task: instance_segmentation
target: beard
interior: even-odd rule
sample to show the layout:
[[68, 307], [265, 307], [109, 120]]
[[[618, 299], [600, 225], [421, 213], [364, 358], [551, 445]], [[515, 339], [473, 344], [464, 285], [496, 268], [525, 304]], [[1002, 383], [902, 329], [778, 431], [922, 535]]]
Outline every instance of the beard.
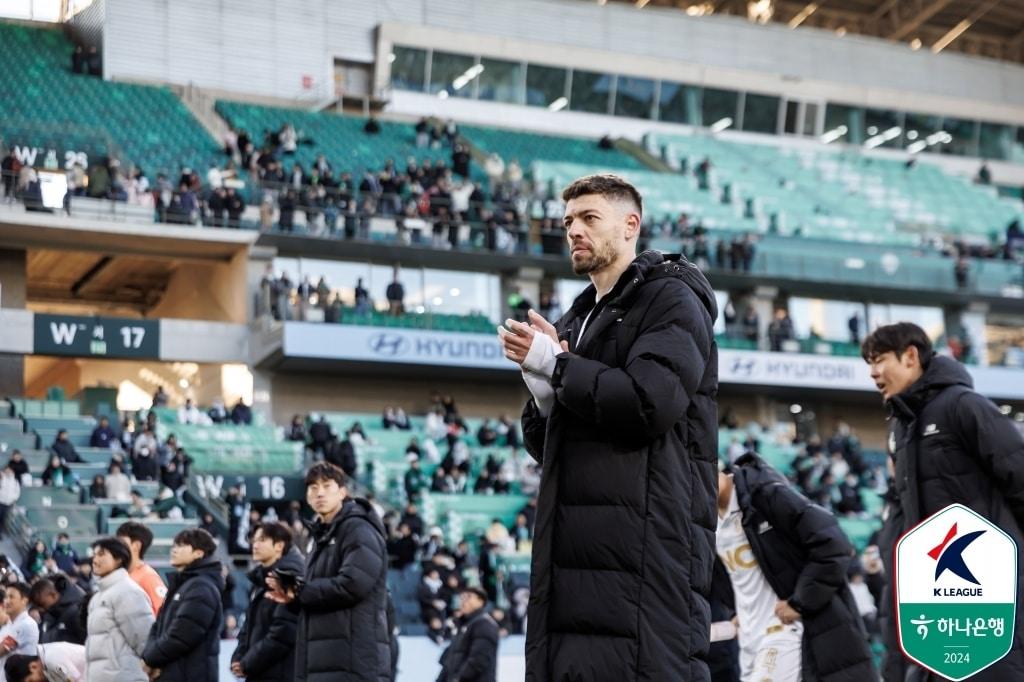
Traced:
[[601, 270], [613, 263], [618, 258], [618, 253], [612, 245], [607, 243], [593, 245], [589, 250], [576, 255], [571, 256], [571, 262], [573, 270], [576, 275], [587, 275]]

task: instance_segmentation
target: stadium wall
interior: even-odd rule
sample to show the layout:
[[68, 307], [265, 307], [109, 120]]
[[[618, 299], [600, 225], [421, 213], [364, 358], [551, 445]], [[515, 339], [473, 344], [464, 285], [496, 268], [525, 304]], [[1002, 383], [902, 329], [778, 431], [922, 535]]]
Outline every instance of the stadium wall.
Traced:
[[[971, 56], [910, 50], [907, 45], [807, 28], [792, 30], [782, 26], [761, 26], [731, 17], [689, 17], [681, 11], [569, 0], [391, 0], [386, 3], [319, 0], [105, 0], [105, 69], [108, 78], [166, 81], [281, 98], [314, 99], [333, 94], [333, 59], [382, 64], [391, 40], [467, 53], [475, 52], [560, 65], [602, 69], [814, 99], [818, 98], [886, 108], [907, 108], [995, 121], [1015, 122], [1024, 108], [1024, 68]], [[377, 89], [387, 84], [387, 69], [377, 69]], [[376, 38], [381, 25], [391, 28], [383, 41]]]

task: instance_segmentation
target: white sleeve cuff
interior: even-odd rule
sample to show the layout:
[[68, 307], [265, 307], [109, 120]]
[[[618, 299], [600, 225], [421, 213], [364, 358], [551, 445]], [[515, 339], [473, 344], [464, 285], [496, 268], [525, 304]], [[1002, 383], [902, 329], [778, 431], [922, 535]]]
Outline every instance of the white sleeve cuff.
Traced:
[[554, 372], [556, 364], [556, 356], [562, 352], [560, 346], [546, 334], [536, 333], [533, 338], [530, 348], [522, 365], [524, 371], [540, 375], [546, 380], [550, 380]]
[[547, 378], [546, 380], [543, 376], [524, 370], [522, 372], [524, 381], [533, 396], [535, 402], [541, 415], [545, 417], [549, 416], [555, 400], [555, 393]]

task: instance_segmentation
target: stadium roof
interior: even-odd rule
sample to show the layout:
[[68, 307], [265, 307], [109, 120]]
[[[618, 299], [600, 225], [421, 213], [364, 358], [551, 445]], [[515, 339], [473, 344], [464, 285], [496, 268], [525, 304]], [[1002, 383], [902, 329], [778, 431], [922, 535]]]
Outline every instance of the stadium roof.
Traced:
[[[946, 50], [1019, 63], [1024, 61], [1024, 0], [684, 0], [611, 0], [640, 8], [655, 7], [673, 8], [693, 16], [720, 15], [740, 16], [758, 23], [782, 23], [794, 28], [812, 27], [834, 31], [839, 35], [856, 34], [903, 42], [913, 49], [926, 49], [936, 52]], [[604, 5], [608, 0], [590, 0]]]

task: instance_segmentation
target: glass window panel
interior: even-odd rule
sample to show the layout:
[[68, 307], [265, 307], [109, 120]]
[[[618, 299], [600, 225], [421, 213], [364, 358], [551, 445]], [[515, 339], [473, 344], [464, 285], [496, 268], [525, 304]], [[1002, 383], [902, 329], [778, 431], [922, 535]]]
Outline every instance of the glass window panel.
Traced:
[[843, 136], [837, 138], [837, 142], [859, 145], [864, 142], [864, 112], [863, 108], [829, 102], [826, 107], [825, 122], [825, 133], [845, 127], [847, 131]]
[[479, 76], [479, 89], [478, 98], [483, 100], [520, 104], [523, 100], [523, 64], [519, 62], [513, 62], [483, 58], [480, 63], [483, 69]]
[[748, 131], [773, 134], [777, 132], [778, 114], [780, 98], [775, 96], [746, 93], [744, 105], [743, 130]]
[[1024, 127], [1018, 127], [1016, 130], [1015, 142], [1011, 148], [1010, 161], [1017, 163], [1024, 163]]
[[1015, 141], [1014, 136], [1015, 130], [1010, 126], [1006, 125], [981, 122], [979, 132], [979, 155], [986, 159], [1006, 160], [1011, 158], [1013, 145]]
[[462, 78], [475, 65], [475, 57], [471, 56], [434, 51], [431, 64], [429, 92], [435, 94], [445, 90], [452, 96], [468, 98], [472, 97], [474, 87], [473, 78]]
[[865, 144], [872, 137], [885, 135], [890, 137], [874, 147], [895, 148], [902, 146], [903, 134], [903, 113], [894, 111], [873, 109], [865, 109], [863, 136]]
[[391, 73], [392, 87], [399, 90], [406, 90], [420, 92], [424, 91], [426, 75], [427, 51], [420, 49], [395, 46], [393, 50], [394, 58], [391, 64]]
[[892, 304], [868, 304], [868, 333], [881, 326], [902, 322], [911, 322], [921, 327], [933, 342], [945, 333], [943, 309], [937, 308]]
[[546, 107], [566, 94], [566, 78], [568, 73], [566, 69], [533, 64], [528, 64], [526, 79], [526, 104], [533, 106], [541, 106]]
[[662, 80], [659, 98], [659, 120], [666, 121], [699, 125], [699, 88]]
[[977, 122], [950, 118], [943, 118], [943, 128], [953, 139], [946, 144], [941, 145], [939, 152], [945, 154], [968, 156], [977, 156]]
[[926, 144], [928, 137], [942, 130], [942, 121], [940, 116], [919, 113], [907, 112], [905, 116], [903, 146], [908, 147], [914, 145], [918, 148], [922, 142]]
[[652, 117], [652, 109], [655, 91], [655, 82], [649, 79], [619, 76], [616, 85], [615, 115], [647, 119]]
[[734, 126], [736, 124], [738, 97], [738, 92], [711, 88], [702, 88], [701, 109], [702, 118], [701, 125], [710, 126], [726, 118], [731, 118]]
[[813, 330], [823, 339], [831, 341], [851, 341], [848, 323], [855, 313], [860, 319], [860, 337], [864, 338], [864, 306], [860, 303], [832, 300], [794, 297], [789, 300], [788, 308], [798, 338], [809, 338]]
[[613, 79], [612, 75], [585, 71], [574, 70], [572, 76], [569, 109], [576, 111], [595, 113], [608, 113], [611, 88]]

